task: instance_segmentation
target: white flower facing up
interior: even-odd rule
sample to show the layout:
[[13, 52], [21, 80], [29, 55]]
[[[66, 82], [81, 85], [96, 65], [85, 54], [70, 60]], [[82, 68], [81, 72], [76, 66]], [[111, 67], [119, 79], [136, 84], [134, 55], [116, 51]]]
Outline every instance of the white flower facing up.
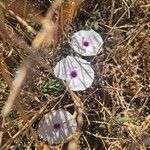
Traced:
[[71, 42], [70, 44], [73, 49], [80, 54], [84, 56], [93, 56], [99, 53], [103, 50], [102, 45], [103, 47], [103, 40], [102, 38], [98, 33], [91, 29], [92, 30], [81, 30], [73, 34], [73, 36], [71, 38]]
[[74, 118], [72, 114], [71, 115], [68, 111], [61, 109], [60, 109], [47, 114], [42, 118], [39, 124], [38, 130], [38, 134], [40, 138], [49, 143], [49, 145], [58, 144], [62, 142], [66, 142], [71, 135], [76, 132], [77, 128], [77, 124], [75, 119]]
[[55, 68], [54, 67], [54, 72], [55, 76], [63, 80], [65, 80], [70, 89], [74, 91], [82, 91], [86, 89], [91, 86], [92, 83], [94, 79], [94, 72], [90, 64], [90, 62], [88, 62], [85, 60], [78, 57], [67, 56], [67, 57], [63, 59], [59, 62], [57, 64]]

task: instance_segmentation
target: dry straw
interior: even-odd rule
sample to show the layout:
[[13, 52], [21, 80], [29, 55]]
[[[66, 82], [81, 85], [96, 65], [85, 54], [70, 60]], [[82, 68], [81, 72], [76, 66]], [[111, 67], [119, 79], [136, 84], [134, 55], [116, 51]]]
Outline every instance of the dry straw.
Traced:
[[[23, 119], [27, 124], [29, 127], [31, 131], [31, 133], [38, 144], [36, 136], [33, 130], [32, 129], [31, 124], [28, 120], [19, 102], [19, 96], [21, 89], [23, 85], [26, 80], [28, 71], [35, 65], [35, 59], [33, 59], [34, 57], [37, 58], [38, 52], [41, 47], [43, 48], [48, 46], [52, 44], [54, 42], [56, 33], [57, 31], [58, 22], [54, 22], [53, 23], [52, 18], [56, 10], [62, 6], [62, 0], [54, 0], [50, 8], [49, 8], [45, 17], [41, 22], [42, 26], [42, 28], [37, 34], [37, 35], [33, 41], [32, 46], [30, 49], [32, 50], [28, 58], [28, 59], [25, 60], [19, 68], [17, 72], [14, 80], [12, 83], [10, 90], [10, 94], [2, 110], [2, 117], [5, 118], [10, 112], [14, 103], [15, 103], [16, 106], [18, 106], [20, 112], [23, 117]], [[70, 94], [75, 104], [76, 112], [80, 118], [82, 118], [82, 112], [77, 110], [80, 110], [82, 107], [79, 99], [75, 94], [70, 91], [68, 91]], [[28, 26], [28, 24], [21, 19], [22, 18], [16, 17], [18, 21], [22, 23], [24, 25], [32, 32], [35, 34], [34, 30]], [[0, 6], [4, 9], [6, 8], [4, 4], [1, 1]], [[14, 12], [9, 11], [10, 14], [15, 16], [16, 15], [12, 13]], [[9, 143], [10, 145], [13, 141], [13, 138]], [[77, 1], [79, 2], [75, 4], [79, 4], [81, 2]], [[73, 17], [71, 19], [71, 16], [69, 21], [71, 21]], [[66, 14], [65, 12], [64, 17]], [[81, 107], [80, 108], [80, 109], [77, 108]], [[81, 122], [82, 119], [80, 119]], [[22, 131], [24, 129], [23, 127]], [[15, 40], [14, 43], [16, 42]], [[78, 123], [81, 124], [83, 123]]]
[[[13, 82], [10, 93], [9, 97], [3, 108], [2, 112], [2, 116], [5, 117], [7, 116], [11, 109], [13, 104], [14, 104], [15, 98], [16, 100], [18, 93], [19, 95], [19, 88], [20, 90], [22, 86], [24, 81], [25, 81], [26, 76], [29, 69], [30, 68], [32, 68], [32, 58], [30, 61], [28, 58], [27, 62], [26, 60], [20, 69], [19, 68], [17, 74]], [[47, 14], [42, 24], [43, 29], [41, 30], [44, 32], [39, 32], [35, 38], [32, 45], [33, 53], [33, 57], [37, 55], [39, 46], [42, 46], [43, 42], [47, 37], [46, 38], [46, 33], [47, 31], [53, 33], [55, 32], [54, 28], [51, 28], [52, 21], [50, 22], [52, 16], [56, 8], [58, 8], [61, 4], [61, 0], [57, 1], [54, 1], [50, 9], [49, 9]], [[52, 36], [49, 40], [50, 44], [52, 44], [53, 38], [52, 40]], [[43, 38], [40, 38], [41, 37]]]

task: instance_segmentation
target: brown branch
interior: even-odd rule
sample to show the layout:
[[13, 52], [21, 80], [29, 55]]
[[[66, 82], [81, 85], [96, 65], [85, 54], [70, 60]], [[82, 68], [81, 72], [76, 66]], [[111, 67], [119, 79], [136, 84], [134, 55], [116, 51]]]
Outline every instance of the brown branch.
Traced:
[[[32, 59], [27, 59], [23, 64], [18, 70], [18, 72], [12, 84], [12, 85], [9, 97], [8, 97], [7, 101], [4, 106], [2, 110], [2, 116], [5, 117], [8, 115], [16, 98], [19, 96], [19, 88], [20, 90], [26, 78], [26, 76], [30, 68], [32, 68], [33, 62], [32, 64]], [[51, 17], [53, 14], [56, 8], [61, 5], [61, 0], [58, 1], [56, 0], [53, 3], [52, 7], [49, 10], [45, 18], [46, 18], [44, 22], [43, 20], [42, 26], [43, 28], [43, 32], [39, 32], [35, 38], [33, 42], [32, 47], [34, 50], [33, 57], [36, 56], [37, 52], [38, 52], [38, 48], [42, 45], [43, 42], [46, 37], [45, 33], [46, 34], [49, 30], [52, 34], [56, 31], [53, 30], [55, 29], [50, 26], [52, 21], [50, 22], [48, 17]], [[50, 45], [51, 43], [52, 45], [52, 40], [54, 39], [50, 39], [51, 41]], [[39, 38], [42, 36], [44, 38]], [[30, 55], [29, 58], [31, 58]]]
[[[55, 0], [52, 4], [52, 5], [49, 9], [45, 18], [43, 19], [42, 24], [42, 28], [33, 41], [32, 46], [32, 51], [27, 60], [25, 60], [21, 67], [18, 70], [18, 72], [12, 84], [10, 94], [2, 110], [2, 115], [4, 119], [7, 115], [8, 115], [15, 101], [15, 100], [19, 100], [18, 98], [20, 93], [20, 89], [21, 89], [25, 80], [26, 80], [27, 74], [30, 70], [35, 64], [35, 61], [37, 57], [38, 49], [41, 47], [45, 47], [51, 45], [55, 39], [55, 35], [57, 30], [57, 23], [56, 23], [52, 21], [52, 17], [54, 14], [56, 9], [61, 6], [62, 2], [62, 0]], [[69, 92], [75, 104], [77, 116], [76, 116], [79, 128], [81, 129], [83, 122], [83, 106], [80, 99], [74, 92], [70, 91]], [[27, 125], [31, 131], [31, 133], [38, 144], [37, 139], [37, 138], [34, 132], [31, 127], [30, 123], [27, 118], [19, 102], [17, 102], [15, 103], [18, 107], [19, 105], [19, 110], [22, 116], [24, 116], [23, 119], [27, 124]], [[80, 133], [74, 140], [78, 143], [78, 138], [80, 137]], [[71, 144], [73, 141], [69, 143]], [[50, 38], [49, 36], [50, 34]]]

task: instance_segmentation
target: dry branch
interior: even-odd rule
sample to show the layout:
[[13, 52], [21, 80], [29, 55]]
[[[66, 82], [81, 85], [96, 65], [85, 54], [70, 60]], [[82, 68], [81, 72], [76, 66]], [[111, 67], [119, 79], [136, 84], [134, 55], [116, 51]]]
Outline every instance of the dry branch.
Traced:
[[[33, 41], [32, 45], [32, 49], [33, 51], [32, 56], [30, 55], [28, 59], [24, 61], [24, 62], [20, 68], [18, 70], [14, 80], [12, 84], [10, 94], [3, 108], [2, 113], [3, 118], [4, 118], [8, 115], [15, 101], [15, 100], [19, 100], [20, 89], [21, 89], [26, 79], [27, 75], [28, 72], [32, 70], [30, 69], [34, 66], [35, 58], [33, 59], [31, 58], [36, 56], [40, 47], [46, 47], [52, 44], [55, 39], [55, 37], [57, 30], [57, 23], [52, 21], [52, 18], [56, 10], [57, 9], [62, 5], [62, 1], [61, 0], [57, 1], [59, 0], [52, 2], [52, 5], [48, 11], [45, 18], [42, 21], [42, 28]], [[77, 102], [78, 98], [74, 94], [70, 92], [70, 93], [72, 96], [73, 100], [75, 103], [77, 108], [77, 112], [78, 116], [77, 115], [77, 120], [79, 124], [82, 124], [83, 121], [81, 108], [81, 104], [79, 104], [79, 100], [77, 105]], [[31, 131], [35, 140], [37, 141], [37, 140], [33, 130], [32, 129], [24, 112], [19, 102], [17, 102], [15, 103], [19, 108], [19, 110], [23, 117], [24, 121], [28, 123], [29, 128]], [[17, 17], [18, 21], [19, 21], [28, 27], [28, 26], [25, 21], [25, 24], [20, 17]], [[9, 11], [11, 14], [15, 16], [16, 15], [12, 13], [14, 12]], [[66, 15], [65, 13], [62, 15]], [[72, 17], [70, 20], [71, 21]], [[37, 143], [39, 142], [35, 142]], [[31, 29], [30, 30], [31, 32]]]
[[[32, 69], [32, 60], [31, 62], [28, 58], [28, 60], [24, 62], [24, 63], [20, 69], [19, 68], [18, 73], [13, 82], [13, 83], [8, 100], [7, 101], [5, 104], [4, 108], [3, 106], [2, 115], [4, 117], [6, 117], [10, 111], [14, 102], [17, 97], [18, 95], [19, 97], [19, 88], [20, 90], [25, 80], [27, 73], [28, 72], [31, 67]], [[33, 42], [34, 44], [33, 43], [33, 48], [35, 51], [35, 56], [38, 51], [37, 49], [41, 46], [45, 38], [48, 38], [44, 36], [46, 35], [43, 35], [43, 33], [46, 33], [45, 30], [47, 31], [51, 30], [52, 31], [52, 33], [55, 31], [50, 29], [52, 28], [50, 27], [49, 26], [49, 21], [50, 23], [49, 18], [50, 20], [52, 19], [47, 17], [52, 17], [53, 14], [56, 8], [61, 5], [60, 1], [54, 1], [53, 5], [52, 6], [50, 10], [49, 8], [49, 10], [45, 18], [46, 18], [46, 19], [42, 25], [43, 26], [43, 30], [42, 34], [44, 38], [40, 39], [39, 40], [39, 35], [41, 35], [41, 32], [39, 32], [39, 33], [36, 38], [35, 38]], [[48, 24], [45, 25], [46, 21]], [[51, 41], [52, 43], [52, 38]], [[39, 42], [34, 42], [37, 41]]]

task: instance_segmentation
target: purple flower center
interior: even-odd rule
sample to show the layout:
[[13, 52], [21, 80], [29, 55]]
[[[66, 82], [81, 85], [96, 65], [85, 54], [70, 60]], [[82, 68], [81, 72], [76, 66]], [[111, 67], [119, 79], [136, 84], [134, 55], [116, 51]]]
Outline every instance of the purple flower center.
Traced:
[[89, 45], [89, 42], [87, 41], [83, 41], [83, 45], [86, 47], [90, 46]]
[[59, 123], [56, 123], [56, 125], [55, 123], [53, 127], [55, 127], [53, 128], [57, 130], [61, 128], [61, 125]]
[[77, 77], [77, 73], [74, 69], [72, 72], [71, 70], [70, 76], [73, 78]]

